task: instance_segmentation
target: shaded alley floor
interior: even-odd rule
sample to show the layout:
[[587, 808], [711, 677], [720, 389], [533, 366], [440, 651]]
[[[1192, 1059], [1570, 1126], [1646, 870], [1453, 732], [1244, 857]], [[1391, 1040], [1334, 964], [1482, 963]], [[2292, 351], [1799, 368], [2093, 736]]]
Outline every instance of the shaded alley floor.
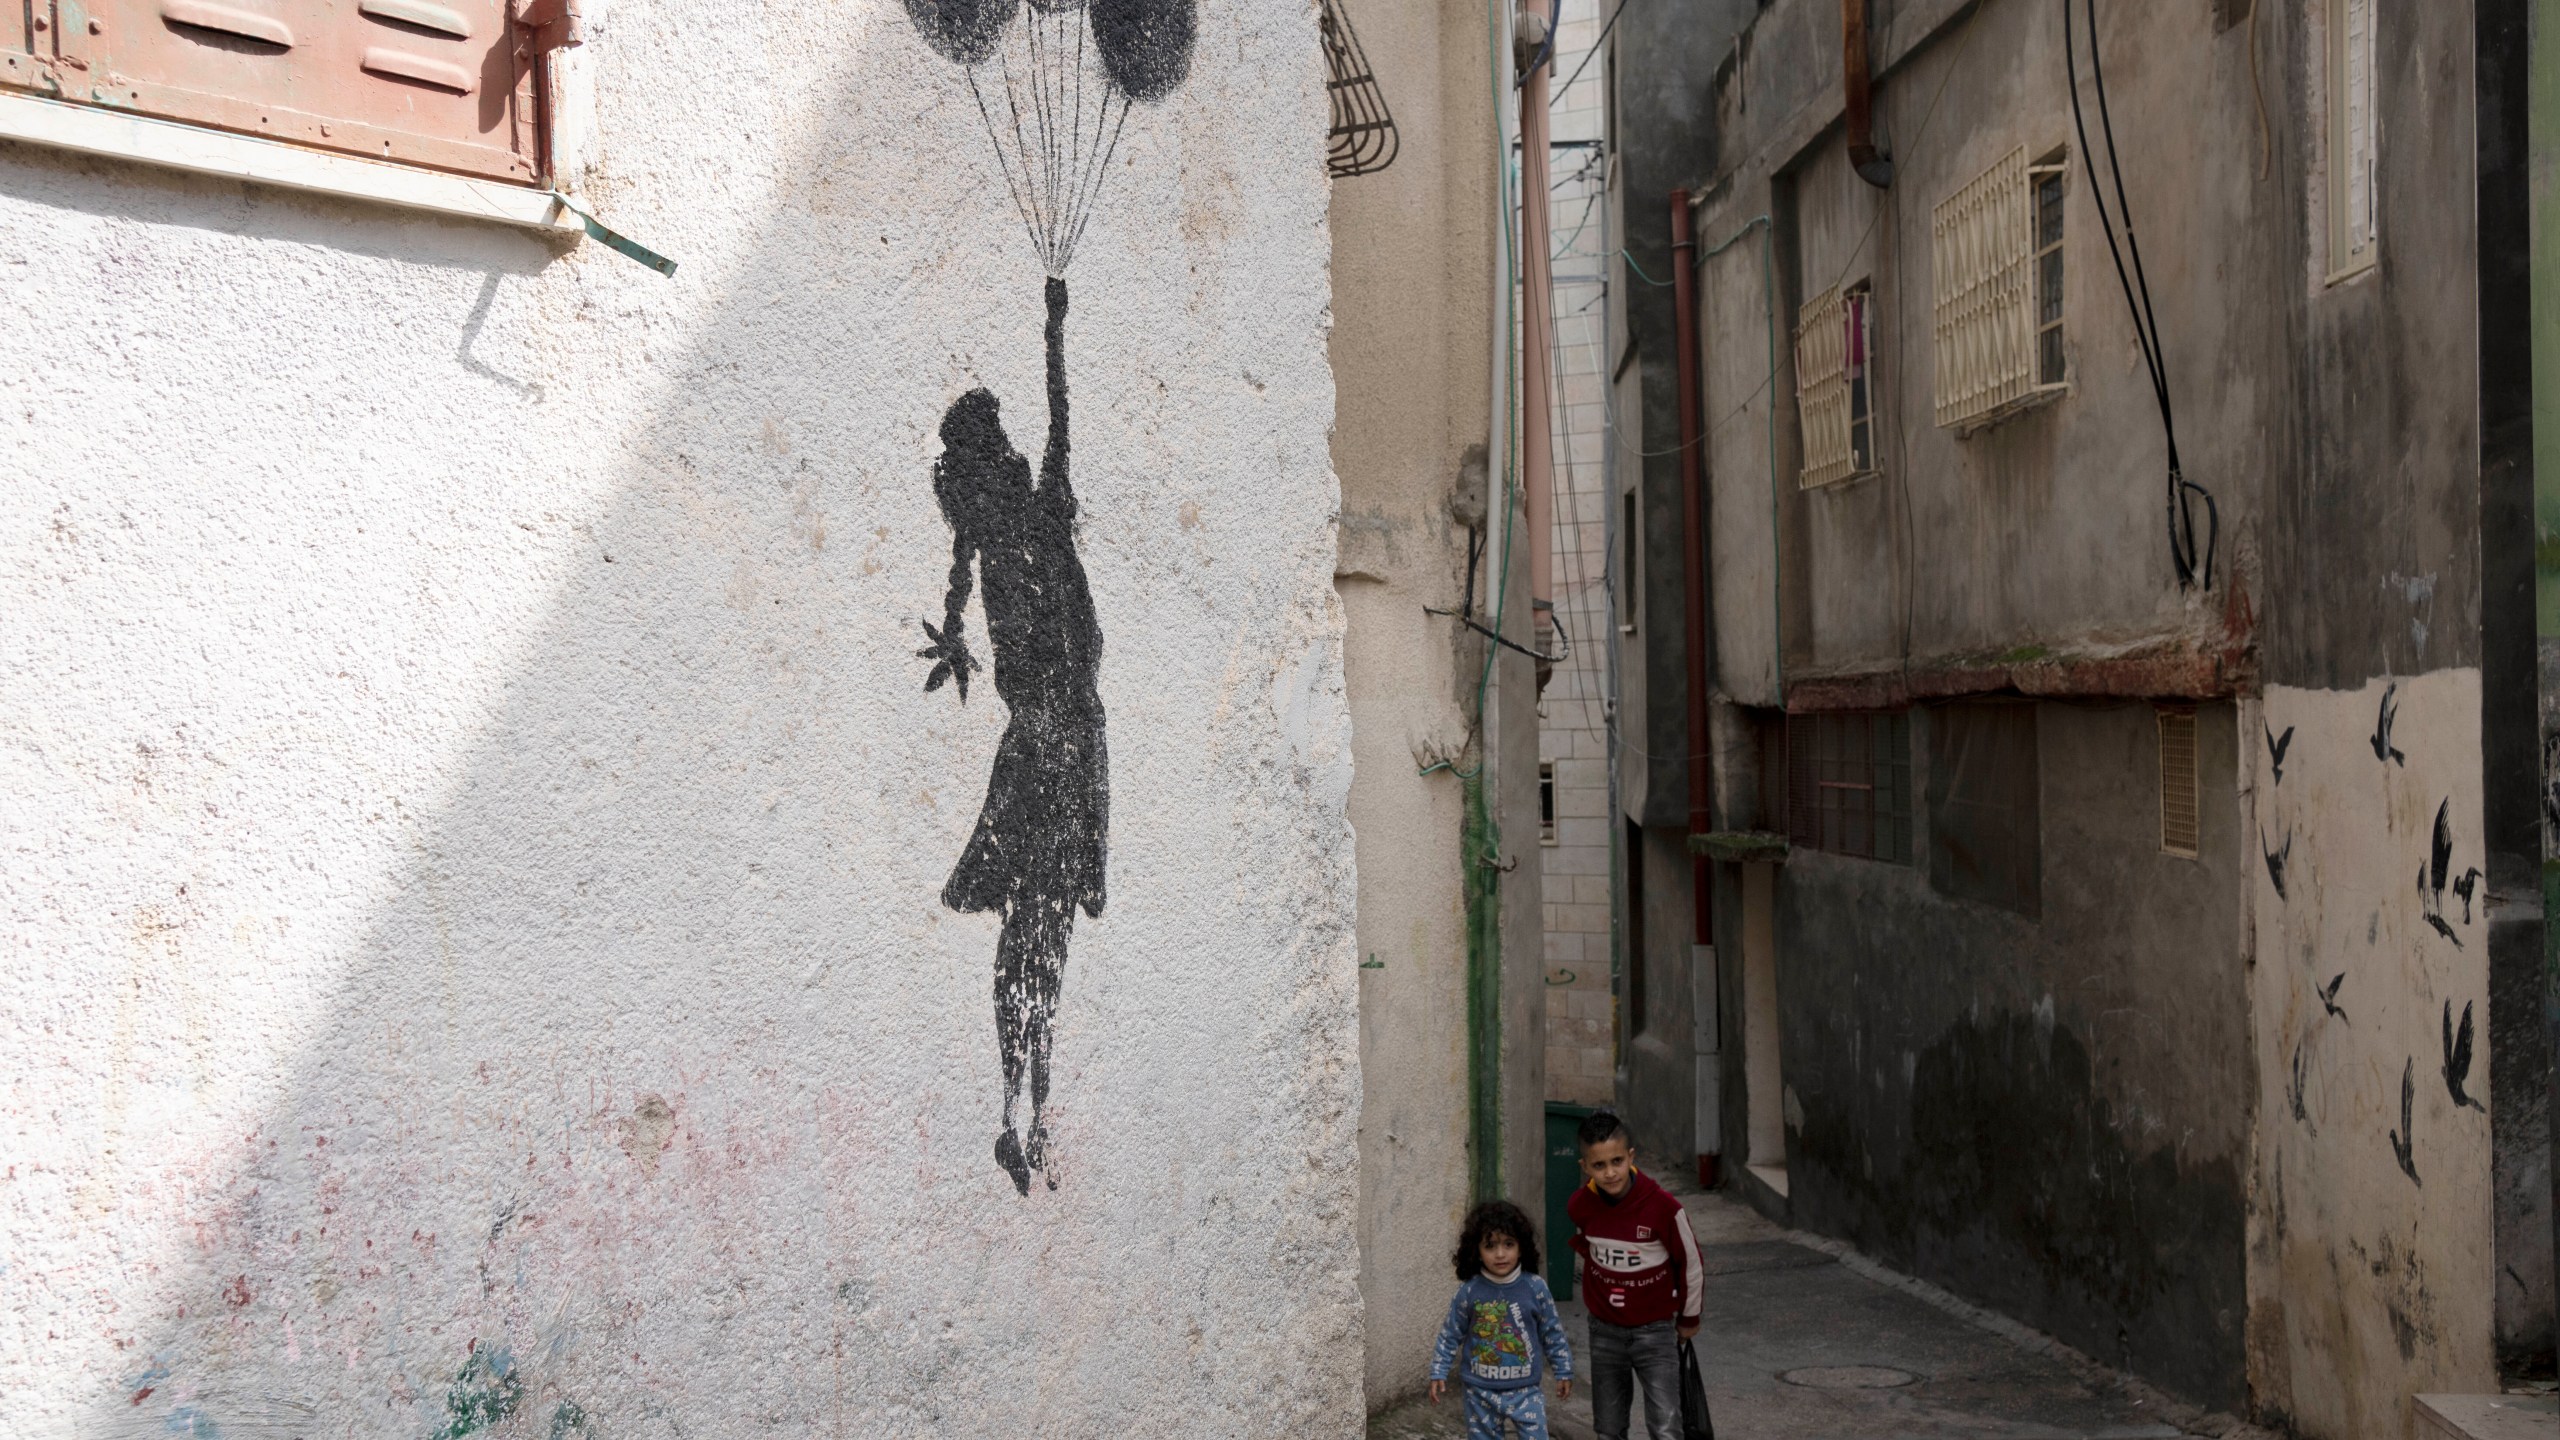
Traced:
[[[2239, 1435], [2228, 1417], [2203, 1417], [2074, 1354], [1928, 1287], [1893, 1275], [1837, 1246], [1785, 1231], [1742, 1205], [1717, 1196], [1683, 1193], [1705, 1253], [1709, 1278], [1699, 1352], [1721, 1440], [1886, 1440], [1991, 1437], [2006, 1440], [2169, 1440], [2180, 1435]], [[1380, 1413], [1369, 1424], [1368, 1440], [1432, 1440], [1463, 1435], [1462, 1406], [1454, 1394], [1437, 1407], [1418, 1400]], [[1551, 1427], [1560, 1440], [1586, 1440], [1594, 1434], [1587, 1390], [1581, 1385], [1561, 1407], [1548, 1392]], [[1587, 1321], [1578, 1300], [1560, 1305], [1574, 1340], [1578, 1373], [1587, 1373]], [[1645, 1435], [1640, 1402], [1631, 1437]]]

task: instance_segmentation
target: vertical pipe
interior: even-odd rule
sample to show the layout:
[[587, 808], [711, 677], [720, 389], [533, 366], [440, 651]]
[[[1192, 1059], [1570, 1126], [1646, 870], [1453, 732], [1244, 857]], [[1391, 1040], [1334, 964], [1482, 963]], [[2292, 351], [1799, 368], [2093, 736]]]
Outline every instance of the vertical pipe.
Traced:
[[[1520, 104], [1521, 166], [1522, 179], [1520, 200], [1522, 453], [1520, 458], [1530, 555], [1531, 644], [1537, 651], [1553, 653], [1548, 632], [1553, 623], [1553, 392], [1552, 388], [1553, 318], [1548, 95], [1555, 47], [1550, 42], [1526, 72]], [[1529, 0], [1529, 13], [1543, 15], [1551, 38], [1561, 0]]]
[[1866, 0], [1842, 0], [1844, 115], [1848, 153], [1853, 168], [1862, 180], [1878, 188], [1890, 187], [1894, 172], [1892, 162], [1881, 155], [1872, 138], [1872, 74]]
[[[2529, 23], [2528, 96], [2531, 426], [2530, 453], [2534, 521], [2542, 811], [2541, 893], [2543, 904], [2543, 1025], [2550, 1067], [2545, 1086], [2551, 1116], [2560, 1118], [2560, 922], [2560, 822], [2560, 706], [2560, 19], [2537, 13]], [[2550, 1127], [2553, 1214], [2560, 1214], [2560, 1123]]]
[[[1699, 352], [1696, 286], [1697, 246], [1688, 190], [1671, 192], [1672, 259], [1681, 447], [1681, 505], [1683, 525], [1684, 637], [1686, 672], [1689, 832], [1693, 841], [1711, 831], [1711, 770], [1708, 763], [1706, 589], [1702, 394], [1698, 369]], [[1708, 859], [1693, 846], [1696, 945], [1712, 945], [1712, 873]]]

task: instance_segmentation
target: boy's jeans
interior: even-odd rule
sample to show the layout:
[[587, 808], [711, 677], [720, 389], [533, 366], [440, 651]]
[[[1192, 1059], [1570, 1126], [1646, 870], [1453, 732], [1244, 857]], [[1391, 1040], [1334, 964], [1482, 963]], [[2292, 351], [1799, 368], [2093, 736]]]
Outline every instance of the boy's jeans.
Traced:
[[1682, 1425], [1676, 1322], [1670, 1319], [1636, 1327], [1617, 1326], [1594, 1317], [1589, 1325], [1590, 1347], [1589, 1381], [1593, 1399], [1595, 1426], [1600, 1440], [1627, 1440], [1634, 1389], [1640, 1381], [1645, 1397], [1646, 1429], [1651, 1440], [1682, 1440]]

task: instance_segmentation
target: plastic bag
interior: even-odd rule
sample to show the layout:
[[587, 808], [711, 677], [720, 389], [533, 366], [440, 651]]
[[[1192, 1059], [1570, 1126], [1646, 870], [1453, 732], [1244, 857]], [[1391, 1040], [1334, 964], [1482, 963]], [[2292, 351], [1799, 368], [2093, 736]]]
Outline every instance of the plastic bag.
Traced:
[[1714, 1440], [1715, 1434], [1704, 1384], [1693, 1345], [1687, 1338], [1678, 1340], [1682, 1421], [1685, 1440]]

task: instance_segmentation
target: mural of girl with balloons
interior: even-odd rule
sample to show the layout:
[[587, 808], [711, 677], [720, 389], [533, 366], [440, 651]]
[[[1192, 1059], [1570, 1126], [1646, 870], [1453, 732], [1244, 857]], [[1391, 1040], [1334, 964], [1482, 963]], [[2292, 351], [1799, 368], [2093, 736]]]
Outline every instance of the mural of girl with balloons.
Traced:
[[[963, 704], [978, 661], [965, 641], [964, 615], [974, 575], [982, 591], [995, 689], [1010, 711], [974, 832], [941, 893], [948, 909], [1002, 917], [993, 987], [1003, 1078], [1003, 1120], [993, 1154], [1020, 1194], [1028, 1195], [1034, 1171], [1056, 1188], [1046, 1123], [1051, 1037], [1076, 910], [1097, 918], [1104, 907], [1110, 794], [1104, 713], [1097, 686], [1103, 638], [1075, 538], [1064, 345], [1068, 268], [1102, 190], [1133, 106], [1165, 99], [1187, 79], [1196, 35], [1196, 0], [904, 0], [916, 31], [935, 52], [958, 65], [984, 124], [1010, 197], [1046, 272], [1048, 440], [1037, 480], [1001, 424], [999, 399], [982, 387], [953, 402], [940, 424], [944, 450], [933, 471], [937, 499], [955, 540], [942, 626], [925, 621], [928, 692], [950, 682]], [[1027, 1136], [1015, 1124], [1026, 1080], [1032, 1103]]]

